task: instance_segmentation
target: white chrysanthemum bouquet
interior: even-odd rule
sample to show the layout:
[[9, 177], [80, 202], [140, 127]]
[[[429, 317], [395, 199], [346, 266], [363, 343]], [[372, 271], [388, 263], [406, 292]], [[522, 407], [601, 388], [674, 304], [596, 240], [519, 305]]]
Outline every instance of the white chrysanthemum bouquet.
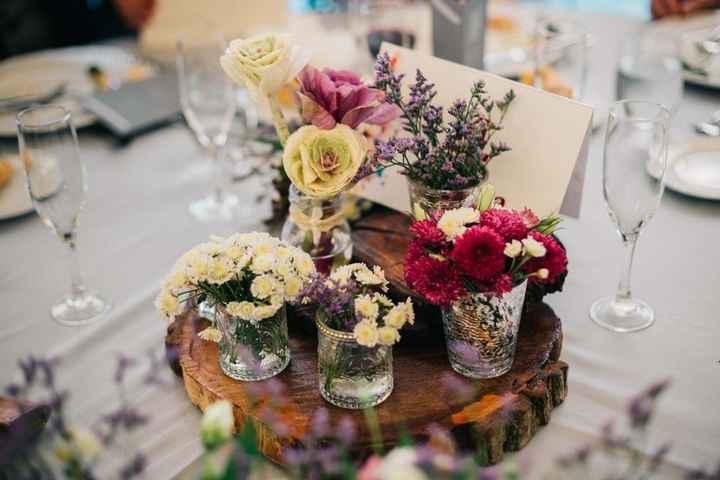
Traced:
[[[294, 301], [316, 271], [310, 256], [298, 248], [292, 247], [266, 233], [253, 232], [233, 235], [227, 238], [213, 237], [210, 241], [199, 245], [182, 255], [165, 281], [156, 300], [157, 309], [167, 318], [172, 319], [192, 304], [204, 302], [224, 308], [230, 316], [246, 322], [256, 323], [274, 316], [286, 303]], [[213, 326], [200, 333], [205, 340], [220, 341], [222, 333]]]

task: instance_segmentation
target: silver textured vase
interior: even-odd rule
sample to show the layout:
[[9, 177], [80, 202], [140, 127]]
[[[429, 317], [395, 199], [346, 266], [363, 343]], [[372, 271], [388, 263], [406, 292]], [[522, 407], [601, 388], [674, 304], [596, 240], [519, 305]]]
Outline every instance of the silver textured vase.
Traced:
[[481, 379], [498, 377], [511, 369], [514, 358], [518, 332], [527, 285], [526, 281], [504, 294], [472, 294], [454, 303], [450, 308], [443, 311], [443, 322], [449, 359], [452, 369], [467, 377]]

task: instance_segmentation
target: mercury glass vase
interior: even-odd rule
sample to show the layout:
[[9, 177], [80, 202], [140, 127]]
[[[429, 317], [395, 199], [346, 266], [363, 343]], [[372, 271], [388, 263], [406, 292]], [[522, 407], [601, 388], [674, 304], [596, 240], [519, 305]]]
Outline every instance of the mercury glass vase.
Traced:
[[349, 263], [353, 249], [350, 232], [350, 226], [346, 219], [344, 209], [344, 194], [340, 194], [327, 198], [319, 198], [311, 197], [298, 190], [295, 186], [291, 184], [289, 194], [290, 205], [288, 215], [282, 229], [281, 236], [282, 240], [307, 252], [312, 258], [319, 273], [328, 274], [336, 267]]
[[426, 186], [420, 182], [408, 179], [408, 186], [412, 214], [415, 218], [419, 217], [421, 213], [428, 217], [435, 212], [442, 212], [463, 207], [472, 207], [476, 202], [481, 185], [484, 183], [485, 179], [473, 186], [464, 189], [452, 190], [433, 189]]
[[222, 339], [219, 346], [219, 361], [221, 368], [226, 375], [234, 379], [245, 381], [257, 381], [272, 377], [283, 371], [290, 362], [286, 309], [284, 305], [273, 317], [255, 322], [248, 321], [229, 315], [223, 307], [218, 305], [215, 310], [215, 322], [222, 334]]
[[526, 281], [504, 294], [472, 294], [454, 303], [450, 308], [443, 311], [443, 322], [449, 359], [452, 369], [467, 377], [478, 379], [495, 378], [509, 371], [513, 365], [519, 327], [527, 285]]
[[327, 326], [320, 312], [316, 319], [318, 334], [318, 381], [321, 396], [330, 403], [339, 407], [350, 409], [364, 409], [378, 405], [388, 398], [393, 389], [393, 366], [392, 347], [380, 345], [371, 348], [358, 344], [355, 340], [352, 333], [333, 329]]

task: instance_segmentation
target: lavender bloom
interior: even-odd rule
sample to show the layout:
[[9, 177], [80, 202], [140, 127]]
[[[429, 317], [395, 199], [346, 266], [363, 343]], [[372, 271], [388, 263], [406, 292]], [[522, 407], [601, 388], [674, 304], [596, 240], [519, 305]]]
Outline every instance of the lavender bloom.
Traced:
[[[494, 102], [487, 95], [484, 84], [481, 80], [472, 86], [470, 99], [457, 99], [447, 111], [448, 121], [444, 122], [442, 108], [432, 104], [436, 92], [435, 87], [420, 71], [416, 72], [415, 83], [410, 86], [408, 99], [403, 98], [401, 91], [403, 76], [393, 74], [389, 56], [385, 54], [378, 58], [375, 68], [375, 86], [385, 92], [386, 99], [401, 109], [404, 130], [412, 137], [396, 137], [378, 145], [373, 160], [376, 169], [389, 166], [397, 166], [410, 178], [434, 189], [462, 189], [477, 185], [486, 175], [486, 164], [493, 158], [509, 150], [506, 144], [491, 142], [493, 135], [500, 130], [503, 119], [516, 95], [510, 90], [501, 101]], [[499, 122], [495, 122], [492, 117], [495, 110], [500, 112]]]
[[631, 427], [635, 429], [641, 429], [645, 427], [649, 421], [654, 411], [655, 402], [660, 393], [666, 389], [669, 385], [669, 381], [665, 380], [652, 385], [632, 400], [629, 405], [628, 412]]

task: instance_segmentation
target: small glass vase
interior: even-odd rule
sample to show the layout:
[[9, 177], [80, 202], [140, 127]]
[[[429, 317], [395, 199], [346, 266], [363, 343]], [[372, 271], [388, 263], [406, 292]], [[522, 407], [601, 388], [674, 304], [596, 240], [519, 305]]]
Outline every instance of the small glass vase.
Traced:
[[283, 371], [290, 362], [286, 309], [284, 305], [273, 317], [255, 322], [246, 321], [232, 316], [221, 306], [217, 305], [215, 309], [215, 322], [222, 334], [222, 339], [219, 346], [219, 363], [224, 373], [231, 378], [244, 381], [257, 381], [272, 377]]
[[420, 182], [408, 179], [408, 187], [412, 214], [416, 219], [421, 211], [427, 217], [436, 212], [442, 212], [463, 207], [472, 207], [476, 202], [480, 188], [485, 181], [486, 176], [476, 185], [462, 189], [452, 190], [433, 189], [426, 186]]
[[443, 322], [449, 359], [452, 369], [467, 377], [478, 379], [495, 378], [509, 371], [513, 363], [519, 326], [527, 287], [527, 280], [506, 294], [472, 294], [454, 303], [450, 308], [443, 311]]
[[323, 318], [323, 314], [319, 312], [316, 319], [318, 334], [318, 379], [321, 396], [331, 404], [348, 409], [364, 409], [378, 405], [388, 398], [394, 387], [392, 347], [380, 345], [371, 348], [360, 345], [355, 340], [352, 333], [333, 329], [327, 326]]
[[289, 192], [289, 199], [290, 203], [289, 212], [282, 229], [281, 240], [300, 248], [311, 256], [319, 273], [328, 274], [337, 267], [349, 263], [352, 255], [353, 247], [350, 232], [350, 226], [346, 219], [343, 207], [344, 203], [344, 193], [327, 198], [317, 198], [306, 195], [298, 190], [295, 186], [291, 184]]

